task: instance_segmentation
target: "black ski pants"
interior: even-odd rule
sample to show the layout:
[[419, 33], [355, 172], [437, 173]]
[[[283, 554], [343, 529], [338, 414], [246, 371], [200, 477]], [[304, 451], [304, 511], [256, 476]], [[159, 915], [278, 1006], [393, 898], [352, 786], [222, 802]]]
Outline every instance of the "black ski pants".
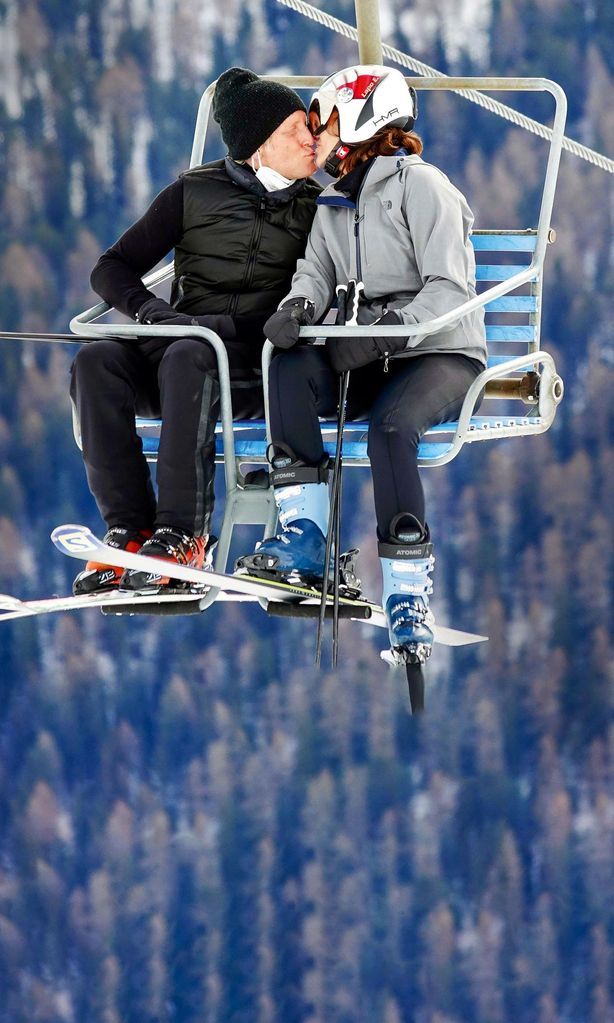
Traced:
[[[431, 426], [456, 419], [467, 391], [483, 368], [482, 364], [463, 355], [434, 353], [390, 360], [386, 372], [383, 359], [351, 372], [348, 393], [347, 420], [369, 419], [368, 452], [372, 471], [378, 533], [383, 540], [389, 536], [391, 522], [398, 514], [409, 513], [425, 524], [425, 500], [417, 462], [418, 445], [421, 437]], [[283, 443], [308, 465], [317, 465], [324, 454], [318, 417], [335, 416], [339, 394], [339, 376], [332, 370], [324, 346], [298, 346], [275, 355], [270, 372], [270, 411], [272, 444]]]
[[[71, 396], [78, 415], [88, 483], [107, 527], [121, 525], [137, 529], [173, 526], [199, 536], [209, 532], [214, 498], [215, 423], [219, 417], [220, 395], [215, 350], [206, 342], [192, 338], [171, 339], [161, 343], [158, 337], [138, 342], [102, 339], [85, 345], [76, 356], [71, 370]], [[260, 363], [261, 345], [227, 341], [234, 416], [241, 419], [260, 418], [264, 415]], [[150, 473], [135, 426], [135, 414], [162, 419], [156, 475], [158, 494], [156, 498]]]

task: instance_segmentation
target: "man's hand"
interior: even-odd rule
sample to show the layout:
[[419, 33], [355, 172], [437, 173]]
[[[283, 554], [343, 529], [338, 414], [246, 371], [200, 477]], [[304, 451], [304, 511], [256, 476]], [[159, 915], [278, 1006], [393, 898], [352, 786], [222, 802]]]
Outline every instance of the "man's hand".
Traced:
[[139, 309], [136, 318], [137, 322], [142, 324], [153, 325], [161, 323], [168, 322], [168, 318], [177, 315], [175, 310], [169, 303], [162, 299], [157, 297], [152, 297], [144, 302]]
[[263, 330], [266, 336], [275, 347], [286, 349], [293, 347], [299, 341], [299, 330], [301, 326], [310, 325], [313, 321], [314, 305], [305, 298], [294, 298], [287, 302], [265, 322]]
[[206, 314], [197, 316], [188, 314], [178, 313], [170, 304], [159, 298], [152, 298], [144, 303], [140, 308], [137, 316], [138, 322], [145, 324], [191, 326], [200, 326], [208, 328], [215, 332], [224, 340], [234, 340], [236, 336], [235, 324], [231, 316], [220, 314]]
[[393, 311], [389, 311], [372, 324], [364, 326], [365, 335], [353, 337], [331, 337], [327, 340], [326, 345], [332, 367], [339, 374], [362, 367], [381, 358], [398, 353], [406, 347], [407, 339], [403, 337], [373, 337], [366, 334], [370, 326], [383, 325], [397, 325], [403, 323], [400, 315]]

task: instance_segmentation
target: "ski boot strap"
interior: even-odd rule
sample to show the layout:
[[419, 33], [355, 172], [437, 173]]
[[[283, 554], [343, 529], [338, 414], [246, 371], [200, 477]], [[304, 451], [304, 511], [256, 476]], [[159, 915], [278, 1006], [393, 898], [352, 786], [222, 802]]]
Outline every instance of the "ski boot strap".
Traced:
[[279, 443], [270, 445], [267, 450], [267, 457], [271, 465], [271, 482], [274, 487], [281, 487], [315, 483], [331, 483], [332, 471], [329, 467], [329, 455], [324, 455], [319, 465], [315, 466], [308, 466], [298, 459], [293, 451], [285, 445]]
[[433, 544], [430, 542], [415, 544], [402, 544], [398, 542], [388, 541], [378, 541], [378, 553], [379, 557], [396, 561], [410, 561], [432, 559]]
[[403, 561], [432, 559], [432, 545], [428, 525], [423, 526], [412, 513], [400, 513], [391, 521], [388, 539], [384, 540], [378, 538], [378, 553], [380, 558]]

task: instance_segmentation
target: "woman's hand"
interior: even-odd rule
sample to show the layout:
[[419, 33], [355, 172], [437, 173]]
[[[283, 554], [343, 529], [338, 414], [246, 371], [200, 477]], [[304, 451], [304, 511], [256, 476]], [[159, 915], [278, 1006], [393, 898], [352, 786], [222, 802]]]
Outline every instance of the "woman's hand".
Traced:
[[265, 335], [274, 346], [284, 349], [288, 349], [294, 346], [299, 340], [299, 331], [301, 326], [310, 325], [313, 321], [314, 304], [304, 298], [294, 298], [287, 302], [265, 322], [263, 330]]
[[[341, 374], [347, 371], [359, 368], [377, 360], [398, 353], [406, 347], [407, 338], [401, 336], [397, 337], [382, 337], [363, 335], [353, 337], [331, 337], [327, 339], [326, 345], [330, 361], [335, 371]], [[389, 311], [369, 326], [384, 325], [398, 325], [402, 323], [400, 315], [393, 311]], [[370, 327], [365, 326], [365, 332]]]

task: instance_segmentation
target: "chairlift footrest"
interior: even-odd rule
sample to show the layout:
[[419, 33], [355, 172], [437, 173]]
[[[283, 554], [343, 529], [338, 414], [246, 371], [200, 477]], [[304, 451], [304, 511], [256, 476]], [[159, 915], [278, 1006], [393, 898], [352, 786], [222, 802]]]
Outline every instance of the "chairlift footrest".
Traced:
[[138, 603], [127, 600], [125, 604], [119, 602], [101, 606], [100, 610], [104, 616], [160, 616], [187, 615], [201, 613], [200, 603], [205, 593], [195, 594], [193, 600], [156, 602], [154, 597], [150, 603]]
[[[286, 618], [319, 619], [320, 615], [320, 602], [310, 603], [301, 602], [293, 603], [277, 601], [269, 601], [266, 607], [267, 613], [272, 616]], [[362, 606], [357, 603], [356, 605], [340, 604], [338, 608], [338, 619], [368, 620], [371, 616], [372, 612], [369, 605]], [[331, 620], [334, 616], [332, 603], [327, 603], [325, 610], [325, 618]]]

